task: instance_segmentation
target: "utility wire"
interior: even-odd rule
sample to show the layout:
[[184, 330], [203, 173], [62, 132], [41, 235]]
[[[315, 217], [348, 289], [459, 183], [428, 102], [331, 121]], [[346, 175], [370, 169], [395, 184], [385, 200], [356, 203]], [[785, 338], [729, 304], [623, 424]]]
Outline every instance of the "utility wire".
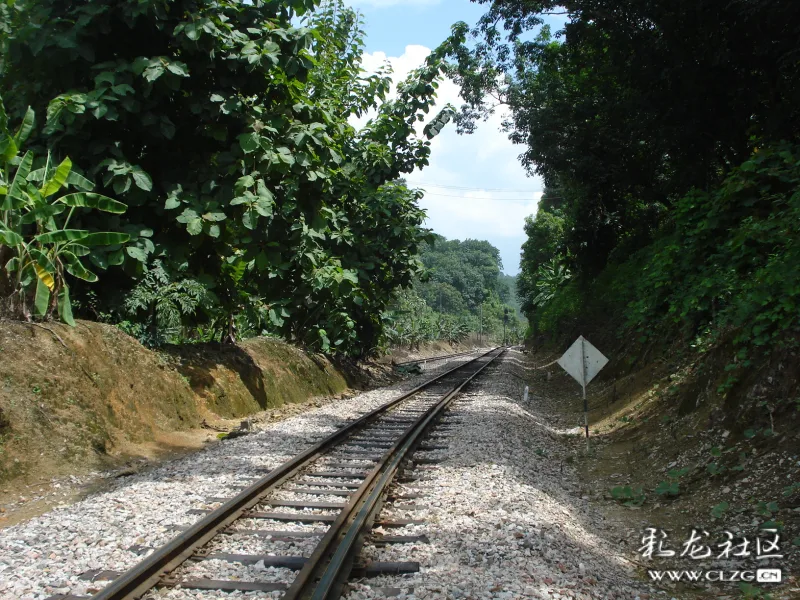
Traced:
[[479, 197], [477, 197], [434, 193], [425, 192], [425, 196], [456, 198], [464, 200], [480, 200], [499, 201], [522, 202], [529, 202], [533, 201], [538, 202], [538, 199], [532, 198], [509, 198]]
[[505, 188], [484, 188], [448, 185], [423, 182], [407, 182], [413, 186], [418, 186], [440, 188], [457, 190], [480, 191], [496, 192], [519, 193], [543, 193], [543, 190], [524, 190]]
[[[440, 188], [452, 190], [494, 192], [498, 192], [528, 194], [544, 194], [543, 190], [517, 190], [506, 188], [482, 188], [462, 186], [457, 186], [420, 182], [413, 182], [409, 181], [408, 185], [412, 187], [425, 187]], [[426, 196], [430, 196], [454, 198], [473, 200], [510, 201], [511, 202], [525, 202], [535, 200], [532, 198], [499, 198], [483, 196], [476, 197], [446, 194], [424, 190]], [[551, 200], [564, 198], [556, 196], [547, 196]]]

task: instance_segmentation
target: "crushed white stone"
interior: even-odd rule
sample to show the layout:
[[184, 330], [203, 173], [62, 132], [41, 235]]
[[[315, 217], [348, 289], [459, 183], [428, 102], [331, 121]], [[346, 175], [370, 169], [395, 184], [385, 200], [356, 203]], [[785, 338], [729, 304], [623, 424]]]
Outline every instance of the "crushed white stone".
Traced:
[[[453, 423], [447, 437], [434, 443], [449, 446], [446, 451], [418, 452], [414, 457], [444, 458], [442, 463], [419, 465], [410, 474], [421, 479], [398, 487], [397, 493], [421, 493], [422, 498], [385, 505], [380, 517], [424, 520], [424, 524], [376, 531], [388, 535], [426, 535], [430, 543], [386, 545], [382, 547], [366, 544], [361, 555], [366, 560], [420, 562], [420, 573], [383, 576], [351, 582], [347, 600], [376, 598], [433, 599], [533, 598], [542, 599], [635, 599], [662, 594], [639, 581], [622, 551], [599, 536], [606, 528], [602, 518], [579, 494], [579, 481], [572, 466], [565, 463], [566, 449], [533, 406], [521, 404], [520, 382], [507, 375], [511, 363], [521, 360], [519, 352], [509, 351], [497, 366], [492, 366], [452, 407], [446, 418]], [[401, 508], [410, 503], [417, 505], [413, 511]]]
[[[158, 547], [176, 535], [178, 529], [195, 523], [202, 515], [186, 514], [190, 509], [215, 507], [219, 504], [206, 502], [209, 497], [231, 497], [240, 491], [234, 487], [247, 484], [316, 442], [348, 422], [381, 405], [432, 376], [469, 358], [465, 357], [397, 384], [324, 405], [287, 420], [265, 425], [259, 432], [220, 443], [152, 470], [116, 480], [110, 489], [68, 506], [61, 507], [23, 523], [0, 530], [0, 600], [42, 600], [54, 594], [90, 595], [108, 583], [83, 581], [78, 576], [93, 569], [121, 571], [131, 568], [145, 556], [128, 549], [135, 546]], [[236, 524], [240, 528], [266, 528], [278, 530], [313, 531], [324, 525], [247, 520]], [[213, 593], [182, 590], [161, 590], [152, 597], [177, 598], [215, 598]], [[252, 593], [216, 594], [222, 598], [271, 598], [276, 594]]]
[[[415, 599], [539, 598], [544, 599], [644, 599], [655, 591], [638, 581], [619, 549], [603, 540], [603, 518], [578, 496], [579, 487], [574, 469], [563, 461], [565, 448], [533, 407], [520, 405], [519, 382], [508, 376], [509, 365], [521, 356], [511, 351], [497, 367], [490, 367], [448, 414], [449, 429], [430, 443], [449, 445], [447, 450], [420, 452], [416, 457], [441, 458], [444, 462], [414, 466], [419, 481], [395, 486], [396, 493], [423, 493], [419, 499], [386, 504], [379, 518], [421, 519], [424, 523], [375, 532], [391, 535], [426, 535], [431, 543], [363, 547], [363, 558], [386, 561], [419, 561], [420, 573], [355, 580], [349, 584], [348, 600], [393, 597]], [[128, 548], [134, 546], [157, 547], [175, 535], [176, 527], [189, 525], [201, 517], [187, 514], [188, 509], [219, 506], [208, 498], [233, 496], [246, 477], [258, 477], [348, 421], [372, 409], [432, 375], [430, 371], [419, 378], [328, 405], [271, 425], [256, 434], [231, 440], [148, 472], [119, 480], [114, 489], [0, 531], [0, 600], [41, 600], [57, 592], [88, 596], [106, 583], [81, 581], [77, 577], [88, 569], [125, 570], [143, 558]], [[211, 560], [185, 563], [177, 574], [184, 577], [290, 582], [294, 573], [287, 569]], [[234, 533], [216, 538], [210, 548], [213, 552], [309, 556], [317, 538], [299, 538], [286, 543]], [[197, 600], [281, 597], [281, 592], [218, 593], [174, 588], [150, 592], [146, 599]], [[247, 519], [236, 523], [236, 529], [270, 529], [282, 531], [325, 531], [324, 523], [305, 524]], [[282, 491], [276, 498], [340, 502], [343, 497], [307, 495]], [[309, 510], [280, 507], [279, 512], [305, 512]]]

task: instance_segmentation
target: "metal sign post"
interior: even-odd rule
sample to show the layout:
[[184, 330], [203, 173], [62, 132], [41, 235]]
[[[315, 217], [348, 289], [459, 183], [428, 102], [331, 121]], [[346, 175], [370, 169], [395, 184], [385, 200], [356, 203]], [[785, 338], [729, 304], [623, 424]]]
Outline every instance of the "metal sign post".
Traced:
[[585, 433], [588, 447], [589, 432], [588, 421], [588, 403], [586, 393], [586, 386], [609, 361], [606, 357], [581, 335], [557, 362], [569, 374], [581, 385], [584, 410], [584, 419]]
[[582, 398], [583, 398], [584, 410], [585, 435], [587, 439], [587, 445], [588, 443], [589, 434], [588, 419], [588, 403], [586, 395], [586, 371], [585, 348], [585, 339], [580, 335], [582, 364], [581, 372]]

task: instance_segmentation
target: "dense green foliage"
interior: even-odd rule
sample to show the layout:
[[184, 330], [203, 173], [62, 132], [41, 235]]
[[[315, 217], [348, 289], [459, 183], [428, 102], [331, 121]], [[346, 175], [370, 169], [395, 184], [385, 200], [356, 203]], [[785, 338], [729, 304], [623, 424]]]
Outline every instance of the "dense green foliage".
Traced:
[[[451, 107], [427, 121], [422, 137], [414, 129], [433, 105], [447, 45], [433, 52], [422, 67], [412, 72], [391, 101], [384, 101], [390, 84], [387, 70], [366, 77], [360, 67], [363, 45], [358, 15], [337, 1], [320, 5], [314, 0], [244, 3], [237, 0], [146, 0], [112, 3], [90, 0], [71, 2], [17, 0], [2, 9], [2, 28], [9, 30], [0, 64], [0, 82], [12, 120], [24, 118], [28, 104], [47, 124], [30, 138], [34, 150], [57, 161], [72, 155], [100, 193], [111, 195], [129, 207], [124, 216], [93, 212], [74, 213], [71, 227], [123, 231], [128, 243], [89, 254], [96, 268], [112, 266], [99, 287], [76, 286], [80, 314], [127, 322], [149, 340], [175, 339], [234, 339], [238, 336], [273, 333], [323, 351], [338, 350], [357, 355], [373, 351], [382, 343], [382, 314], [401, 286], [408, 286], [422, 270], [416, 251], [426, 236], [417, 193], [394, 181], [402, 174], [427, 165], [430, 141], [451, 116]], [[370, 110], [376, 115], [359, 131], [348, 120]]]
[[[616, 320], [622, 333], [638, 329], [642, 342], [667, 328], [679, 331], [698, 348], [728, 339], [742, 345], [738, 358], [745, 358], [751, 347], [797, 339], [796, 311], [800, 298], [797, 270], [797, 145], [800, 135], [800, 81], [797, 64], [800, 27], [794, 3], [699, 0], [599, 0], [539, 0], [532, 2], [488, 2], [488, 11], [476, 28], [474, 45], [455, 44], [451, 73], [461, 86], [466, 103], [458, 118], [461, 131], [468, 131], [500, 105], [511, 113], [506, 125], [512, 140], [525, 145], [523, 165], [544, 178], [547, 189], [536, 216], [527, 220], [519, 292], [523, 308], [538, 333], [571, 333], [579, 322]], [[542, 23], [549, 12], [565, 15], [566, 25], [555, 35]], [[453, 27], [459, 39], [467, 30], [463, 23]]]
[[[713, 337], [730, 330], [735, 332], [735, 341], [746, 346], [760, 346], [784, 343], [800, 331], [800, 205], [800, 147], [789, 143], [756, 151], [752, 158], [731, 172], [720, 187], [711, 192], [693, 191], [678, 202], [674, 209], [674, 224], [653, 245], [633, 258], [644, 266], [630, 298], [628, 315], [631, 323], [647, 334], [644, 324], [667, 319], [683, 326], [687, 333]], [[743, 348], [739, 358], [745, 358], [748, 352]]]
[[[0, 264], [5, 265], [6, 277], [0, 278], [0, 313], [29, 319], [32, 313], [38, 317], [50, 319], [55, 312], [68, 324], [74, 325], [69, 285], [66, 275], [89, 282], [97, 281], [98, 276], [86, 267], [82, 258], [96, 249], [112, 249], [129, 240], [126, 233], [93, 231], [69, 227], [73, 216], [77, 222], [82, 211], [94, 209], [117, 215], [125, 212], [125, 205], [108, 197], [91, 192], [93, 184], [73, 171], [70, 159], [66, 158], [57, 165], [50, 155], [37, 159], [31, 151], [22, 153], [22, 147], [36, 126], [34, 112], [28, 108], [16, 132], [11, 133], [2, 98], [0, 96]], [[56, 196], [61, 190], [71, 188], [77, 191]], [[30, 297], [34, 301], [31, 312]]]
[[500, 281], [500, 292], [499, 290], [500, 299], [509, 306], [520, 319], [524, 320], [518, 290], [518, 276], [501, 273], [499, 277]]
[[420, 258], [426, 269], [425, 274], [415, 282], [413, 288], [402, 295], [395, 308], [391, 339], [396, 343], [414, 345], [424, 341], [441, 339], [452, 342], [466, 338], [469, 333], [484, 333], [484, 340], [503, 341], [505, 315], [508, 314], [505, 330], [507, 340], [516, 341], [522, 333], [522, 323], [511, 302], [511, 292], [505, 280], [514, 278], [503, 275], [499, 250], [485, 240], [448, 240], [438, 235], [433, 235], [431, 241], [420, 246]]

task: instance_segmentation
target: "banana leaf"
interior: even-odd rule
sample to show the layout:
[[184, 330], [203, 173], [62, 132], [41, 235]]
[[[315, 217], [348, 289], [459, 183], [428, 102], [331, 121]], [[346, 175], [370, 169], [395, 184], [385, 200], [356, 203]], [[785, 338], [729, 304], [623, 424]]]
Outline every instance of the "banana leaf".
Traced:
[[98, 276], [85, 268], [79, 259], [72, 253], [67, 251], [62, 253], [62, 256], [66, 262], [65, 266], [67, 271], [72, 275], [80, 279], [90, 282], [95, 282], [98, 280]]
[[15, 246], [22, 243], [23, 239], [20, 235], [0, 224], [0, 243], [9, 246]]
[[76, 324], [73, 317], [71, 303], [69, 295], [69, 287], [65, 285], [59, 294], [58, 303], [58, 314], [63, 321], [70, 326], [74, 327]]
[[[55, 268], [47, 255], [39, 249], [35, 248], [30, 248], [29, 253], [34, 261], [34, 269], [38, 266], [44, 269], [47, 273], [51, 274], [55, 272]], [[48, 284], [48, 287], [52, 290], [53, 286]]]
[[9, 210], [13, 208], [18, 208], [27, 204], [24, 192], [27, 183], [26, 179], [31, 169], [34, 157], [32, 152], [28, 151], [24, 156], [15, 173], [14, 178], [0, 207], [0, 210]]
[[67, 184], [68, 184], [85, 191], [91, 191], [95, 187], [93, 182], [84, 177], [73, 170], [67, 178]]
[[67, 156], [60, 164], [57, 168], [53, 176], [44, 184], [40, 190], [42, 196], [47, 197], [59, 191], [64, 185], [71, 170], [72, 166], [71, 160]]
[[127, 209], [127, 205], [106, 196], [94, 193], [80, 192], [68, 194], [58, 199], [59, 202], [71, 207], [88, 207], [115, 214], [123, 214]]
[[14, 137], [15, 144], [19, 147], [27, 140], [33, 128], [35, 121], [35, 114], [32, 108], [29, 106], [24, 117], [19, 129]]
[[37, 316], [42, 317], [46, 314], [50, 298], [50, 291], [47, 285], [43, 282], [41, 278], [37, 278], [37, 284], [34, 302], [34, 312]]
[[95, 232], [89, 234], [80, 240], [84, 246], [108, 246], [116, 244], [121, 244], [129, 241], [130, 237], [128, 234], [116, 232]]
[[87, 230], [64, 229], [37, 235], [34, 240], [43, 244], [58, 243], [74, 241], [82, 241], [88, 238], [90, 234]]
[[21, 223], [26, 224], [30, 224], [40, 220], [50, 219], [52, 217], [62, 213], [66, 210], [66, 206], [58, 204], [45, 204], [36, 207], [21, 218]]

